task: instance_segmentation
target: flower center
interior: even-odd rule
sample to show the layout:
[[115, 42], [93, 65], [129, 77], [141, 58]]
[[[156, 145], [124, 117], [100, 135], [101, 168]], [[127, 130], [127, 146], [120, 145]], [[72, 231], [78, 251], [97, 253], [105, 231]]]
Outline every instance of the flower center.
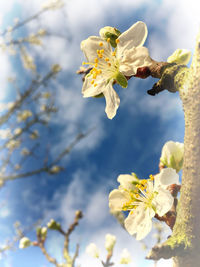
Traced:
[[[104, 80], [106, 77], [107, 81], [108, 81], [116, 77], [119, 71], [119, 62], [117, 58], [116, 57], [116, 51], [110, 52], [110, 50], [106, 49], [103, 48], [104, 45], [103, 42], [99, 42], [99, 49], [96, 50], [97, 56], [94, 60], [94, 62], [83, 62], [83, 65], [87, 65], [86, 64], [94, 66], [89, 73], [89, 75], [92, 75], [92, 79], [91, 84], [95, 87], [97, 86], [96, 79], [100, 74]], [[110, 38], [108, 38], [107, 40], [108, 44], [110, 42]]]
[[126, 211], [127, 210], [131, 210], [137, 208], [141, 203], [145, 204], [146, 209], [147, 208], [151, 208], [154, 210], [156, 209], [152, 203], [154, 198], [157, 193], [153, 191], [153, 182], [154, 178], [151, 174], [150, 177], [150, 179], [145, 179], [140, 181], [140, 182], [141, 183], [136, 185], [136, 189], [133, 191], [128, 191], [130, 200], [125, 203], [122, 208], [122, 210]]

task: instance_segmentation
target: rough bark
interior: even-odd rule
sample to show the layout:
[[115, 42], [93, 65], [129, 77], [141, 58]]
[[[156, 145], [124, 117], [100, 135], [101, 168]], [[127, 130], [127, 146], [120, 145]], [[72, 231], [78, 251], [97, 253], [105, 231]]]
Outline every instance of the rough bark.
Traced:
[[191, 267], [200, 265], [200, 187], [200, 35], [198, 35], [195, 52], [190, 70], [179, 90], [181, 99], [183, 104], [185, 123], [184, 152], [184, 160], [181, 193], [179, 203], [177, 218], [172, 237], [172, 244], [176, 246], [181, 243], [186, 246], [185, 250], [182, 250], [182, 253], [174, 258], [174, 267]]

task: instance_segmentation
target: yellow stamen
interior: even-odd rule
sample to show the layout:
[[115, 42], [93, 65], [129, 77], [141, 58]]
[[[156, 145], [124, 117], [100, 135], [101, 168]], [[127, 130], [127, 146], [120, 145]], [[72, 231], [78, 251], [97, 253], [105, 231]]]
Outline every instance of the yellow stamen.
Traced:
[[108, 63], [109, 68], [111, 65], [111, 63]]
[[96, 62], [94, 66], [97, 67], [98, 65]]
[[151, 174], [150, 176], [149, 174], [150, 180], [154, 180], [154, 176]]
[[95, 72], [93, 75], [93, 79], [96, 79], [97, 75]]
[[104, 49], [102, 49], [101, 48], [100, 53], [104, 53]]
[[95, 58], [94, 62], [97, 63], [98, 63], [98, 58]]
[[102, 58], [103, 57], [102, 54], [98, 54], [99, 58]]
[[116, 56], [116, 52], [112, 52], [112, 56]]
[[95, 88], [97, 85], [97, 83], [95, 83], [94, 86]]
[[110, 38], [108, 38], [107, 40], [108, 44], [110, 42]]
[[99, 46], [101, 46], [102, 48], [103, 45], [102, 41], [101, 43], [100, 41]]
[[97, 73], [100, 74], [103, 72], [100, 70], [98, 70]]
[[120, 42], [119, 39], [116, 39], [116, 43], [118, 44]]
[[92, 79], [91, 84], [94, 84], [94, 80], [93, 81]]

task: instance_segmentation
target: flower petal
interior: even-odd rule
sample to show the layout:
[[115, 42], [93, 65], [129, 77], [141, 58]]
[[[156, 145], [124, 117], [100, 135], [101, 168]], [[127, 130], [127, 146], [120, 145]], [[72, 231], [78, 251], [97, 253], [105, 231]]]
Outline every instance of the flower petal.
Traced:
[[124, 204], [128, 202], [129, 200], [130, 202], [130, 195], [127, 193], [123, 191], [116, 189], [115, 189], [111, 191], [109, 195], [109, 206], [112, 211], [121, 211]]
[[147, 208], [146, 210], [144, 205], [140, 205], [135, 209], [131, 211], [125, 221], [124, 220], [126, 230], [132, 235], [136, 234], [136, 240], [140, 240], [144, 238], [150, 231], [152, 227], [152, 215], [155, 216], [155, 213], [152, 214], [151, 210], [152, 209]]
[[115, 91], [112, 86], [112, 82], [109, 82], [108, 84], [104, 86], [104, 90], [103, 93], [105, 97], [106, 101], [106, 106], [105, 111], [107, 115], [108, 118], [111, 119], [116, 115], [116, 112], [119, 106], [120, 102], [120, 101], [119, 97]]
[[175, 184], [179, 184], [179, 176], [176, 172], [175, 169], [171, 168], [166, 168], [162, 169], [160, 173], [154, 176], [155, 183], [155, 187], [156, 189], [159, 185], [167, 187], [168, 185]]
[[96, 96], [103, 92], [104, 88], [104, 82], [103, 78], [98, 76], [95, 81], [96, 86], [93, 85], [95, 84], [91, 84], [92, 80], [93, 80], [92, 75], [88, 74], [85, 78], [82, 89], [83, 97], [91, 97]]
[[139, 67], [148, 66], [152, 64], [152, 60], [149, 55], [148, 49], [145, 47], [136, 47], [138, 48], [133, 47], [132, 49], [125, 51], [124, 52], [123, 56], [120, 61], [120, 66], [119, 70], [125, 75], [127, 76], [131, 76], [136, 74]]
[[174, 199], [169, 191], [161, 187], [160, 186], [158, 193], [158, 194], [154, 200], [153, 203], [155, 205], [156, 209], [156, 213], [160, 216], [162, 216], [168, 212], [171, 208], [173, 204], [174, 200]]
[[134, 47], [138, 47], [143, 45], [146, 39], [148, 33], [146, 24], [140, 21], [139, 21], [133, 25], [126, 31], [121, 34], [118, 38], [119, 42], [117, 46], [118, 50], [122, 51], [119, 53], [122, 54], [126, 50], [128, 50]]
[[124, 174], [122, 174], [118, 176], [117, 180], [120, 184], [120, 185], [122, 188], [130, 191], [135, 189], [135, 185], [139, 182], [139, 180], [136, 176], [132, 175]]
[[[97, 50], [102, 49], [103, 49], [110, 54], [112, 53], [112, 48], [110, 44], [100, 37], [94, 36], [90, 36], [89, 38], [83, 41], [82, 41], [80, 46], [85, 56], [89, 62], [93, 63], [95, 58], [97, 57]], [[102, 44], [101, 46], [99, 45]]]

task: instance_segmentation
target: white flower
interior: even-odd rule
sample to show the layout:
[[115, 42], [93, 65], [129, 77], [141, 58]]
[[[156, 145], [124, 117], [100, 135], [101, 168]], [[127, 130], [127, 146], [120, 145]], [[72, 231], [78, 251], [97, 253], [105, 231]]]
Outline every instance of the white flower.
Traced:
[[99, 250], [96, 245], [97, 244], [91, 243], [86, 247], [86, 253], [90, 255], [90, 256], [95, 258], [99, 258]]
[[102, 94], [104, 95], [106, 102], [106, 107], [105, 111], [109, 119], [112, 119], [115, 115], [119, 105], [120, 101], [119, 97], [113, 88], [113, 83], [116, 82], [123, 87], [127, 87], [127, 80], [125, 76], [131, 76], [136, 74], [137, 68], [151, 64], [152, 60], [149, 56], [148, 49], [142, 46], [146, 40], [147, 34], [147, 28], [145, 23], [139, 21], [133, 25], [126, 31], [120, 35], [116, 41], [117, 47], [113, 52], [109, 37], [106, 41], [103, 37], [92, 36], [81, 42], [81, 49], [89, 62], [82, 64], [88, 64], [94, 67], [85, 78], [83, 85], [82, 92], [84, 97], [93, 97]]
[[116, 242], [116, 236], [110, 234], [106, 234], [105, 239], [105, 247], [107, 251], [112, 253], [114, 246]]
[[29, 247], [31, 245], [31, 241], [26, 237], [24, 237], [20, 239], [19, 248], [22, 249]]
[[21, 141], [19, 140], [10, 140], [6, 145], [7, 148], [12, 151], [13, 150], [19, 147], [21, 143]]
[[167, 142], [166, 142], [162, 149], [161, 157], [160, 158], [160, 162], [166, 166], [175, 169], [178, 173], [181, 169], [183, 164], [184, 148], [184, 144], [182, 143], [170, 141], [169, 141]]
[[20, 135], [22, 133], [22, 129], [20, 128], [16, 128], [14, 131], [15, 136], [16, 135]]
[[[128, 217], [124, 220], [124, 225], [127, 231], [132, 235], [136, 234], [136, 239], [139, 240], [143, 239], [151, 230], [152, 226], [152, 218], [157, 214], [160, 216], [162, 216], [168, 212], [171, 208], [173, 204], [174, 199], [168, 190], [165, 189], [166, 183], [166, 179], [163, 178], [163, 175], [159, 175], [153, 182], [153, 176], [150, 176], [150, 179], [146, 180], [141, 180], [140, 184], [135, 185], [136, 189], [132, 190], [119, 188], [112, 191], [109, 196], [109, 207], [113, 210], [119, 211], [121, 210], [126, 211], [130, 211]], [[177, 182], [177, 177], [173, 175], [169, 177], [169, 181], [173, 184]], [[165, 184], [162, 182], [165, 181]]]
[[17, 118], [18, 122], [25, 121], [30, 117], [33, 115], [31, 111], [29, 110], [25, 110], [21, 112], [17, 115]]
[[0, 138], [3, 139], [11, 138], [12, 136], [11, 131], [8, 127], [7, 129], [1, 129], [0, 132]]
[[128, 264], [132, 261], [131, 258], [129, 251], [125, 248], [126, 249], [123, 249], [121, 254], [120, 257], [120, 264]]

